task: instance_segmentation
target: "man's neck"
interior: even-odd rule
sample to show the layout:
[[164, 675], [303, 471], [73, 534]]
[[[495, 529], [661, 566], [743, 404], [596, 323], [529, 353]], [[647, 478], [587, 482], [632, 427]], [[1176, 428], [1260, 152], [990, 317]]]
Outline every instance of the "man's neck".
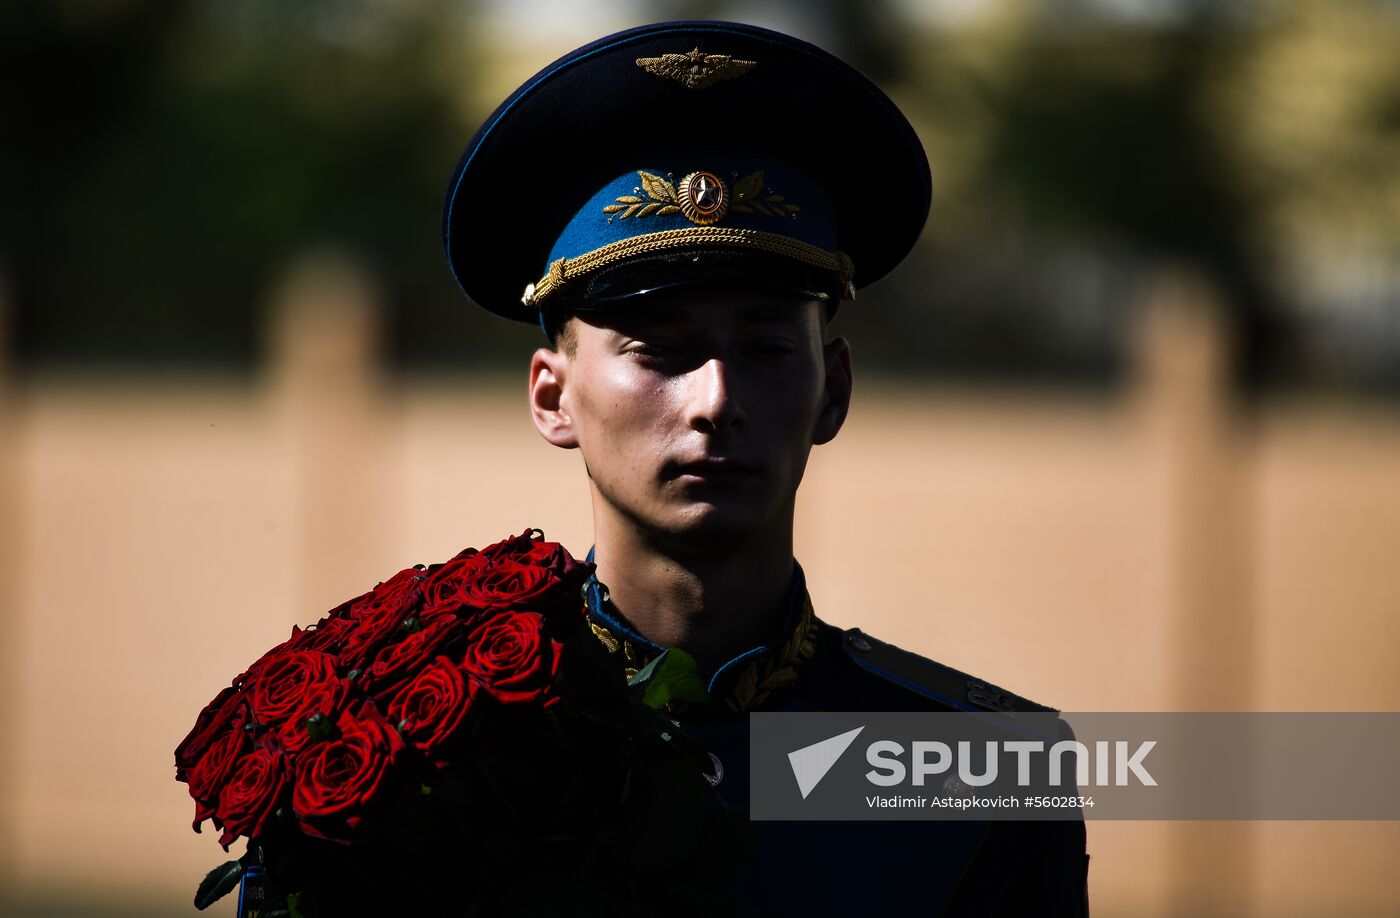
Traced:
[[747, 539], [722, 552], [682, 552], [661, 544], [621, 521], [595, 518], [595, 559], [598, 565], [598, 579], [608, 587], [613, 604], [644, 637], [662, 647], [680, 646], [695, 656], [703, 671], [710, 672], [733, 657], [772, 638], [782, 623], [793, 575], [792, 537], [790, 525], [782, 531]]

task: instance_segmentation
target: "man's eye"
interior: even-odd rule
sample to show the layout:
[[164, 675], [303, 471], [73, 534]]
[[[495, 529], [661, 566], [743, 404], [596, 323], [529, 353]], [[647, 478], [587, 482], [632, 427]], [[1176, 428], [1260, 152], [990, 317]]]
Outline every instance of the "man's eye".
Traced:
[[627, 352], [639, 357], [651, 360], [674, 359], [682, 352], [678, 346], [663, 342], [636, 342], [629, 348]]

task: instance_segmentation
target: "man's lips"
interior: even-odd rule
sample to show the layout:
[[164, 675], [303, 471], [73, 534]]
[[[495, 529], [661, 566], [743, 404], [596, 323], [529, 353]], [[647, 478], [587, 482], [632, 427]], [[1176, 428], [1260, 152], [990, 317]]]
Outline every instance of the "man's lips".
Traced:
[[735, 459], [719, 457], [713, 457], [705, 459], [683, 462], [676, 462], [669, 464], [667, 477], [676, 478], [687, 476], [711, 480], [740, 480], [758, 476], [758, 470], [756, 466]]

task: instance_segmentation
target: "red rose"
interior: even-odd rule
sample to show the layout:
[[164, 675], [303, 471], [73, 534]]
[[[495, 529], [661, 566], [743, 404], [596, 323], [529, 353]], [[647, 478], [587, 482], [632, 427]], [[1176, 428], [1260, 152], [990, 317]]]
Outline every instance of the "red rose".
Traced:
[[467, 672], [481, 681], [494, 697], [505, 703], [525, 703], [542, 701], [546, 707], [558, 700], [554, 695], [562, 646], [545, 634], [543, 616], [532, 612], [511, 612], [489, 618], [477, 627], [469, 637], [462, 665]]
[[200, 824], [215, 813], [215, 804], [228, 781], [230, 776], [249, 744], [248, 734], [244, 727], [245, 720], [240, 717], [228, 722], [224, 733], [214, 740], [202, 757], [188, 772], [188, 787], [190, 795], [196, 802], [196, 811], [192, 826], [196, 832], [200, 831]]
[[293, 808], [303, 831], [313, 836], [349, 843], [393, 772], [404, 746], [404, 742], [371, 702], [365, 702], [357, 712], [344, 711], [338, 720], [339, 737], [311, 744], [297, 758], [292, 798]]
[[563, 604], [578, 604], [578, 595], [569, 596], [562, 591], [560, 581], [548, 571], [542, 568], [524, 565], [509, 559], [499, 559], [473, 581], [463, 585], [462, 594], [480, 609], [493, 611], [510, 610], [527, 610], [546, 611], [545, 607], [557, 607]]
[[535, 542], [533, 536], [540, 530], [529, 528], [517, 536], [510, 537], [487, 547], [479, 552], [482, 556], [493, 559], [502, 557], [514, 558], [526, 555], [530, 552]]
[[461, 669], [447, 657], [440, 656], [403, 685], [387, 706], [388, 720], [397, 726], [404, 740], [421, 751], [427, 760], [439, 768], [445, 767], [450, 746], [469, 711], [473, 709], [479, 685], [475, 680], [467, 679]]
[[175, 749], [176, 777], [177, 781], [187, 781], [190, 771], [205, 755], [214, 741], [228, 730], [230, 720], [240, 718], [239, 728], [246, 719], [247, 701], [235, 686], [224, 689], [200, 712], [192, 729]]
[[593, 572], [594, 565], [574, 559], [561, 544], [533, 538], [540, 531], [531, 529], [517, 536], [499, 542], [483, 550], [480, 555], [497, 561], [510, 560], [520, 564], [544, 569], [554, 576], [562, 586], [561, 593], [567, 593], [570, 602], [577, 597], [579, 590]]
[[262, 744], [241, 758], [233, 769], [230, 779], [219, 795], [215, 814], [223, 829], [219, 842], [226, 852], [231, 843], [240, 836], [254, 837], [262, 833], [273, 816], [288, 783], [283, 752], [274, 745]]
[[[372, 590], [342, 603], [328, 612], [317, 622], [317, 628], [329, 623], [352, 617], [354, 610], [373, 599], [376, 592]], [[380, 584], [381, 588], [385, 584]]]
[[245, 729], [249, 717], [246, 697], [234, 687], [222, 691], [201, 713], [192, 731], [176, 750], [177, 780], [187, 782], [189, 792], [197, 805], [191, 828], [198, 832], [203, 821], [214, 814], [213, 805], [234, 764], [248, 745], [248, 735]]
[[579, 568], [590, 569], [592, 564], [577, 561], [559, 543], [546, 541], [538, 529], [528, 529], [519, 535], [503, 540], [481, 551], [481, 555], [492, 559], [509, 558], [520, 562], [548, 568], [551, 572], [563, 578]]
[[491, 567], [490, 559], [477, 554], [471, 554], [458, 557], [430, 573], [423, 585], [424, 599], [423, 617], [428, 618], [445, 613], [460, 613], [464, 610], [473, 611], [478, 608], [469, 597], [463, 594], [463, 588], [478, 578]]
[[347, 617], [325, 618], [312, 627], [305, 629], [294, 628], [293, 634], [287, 643], [288, 649], [299, 650], [312, 650], [335, 655], [340, 653], [349, 636], [355, 629], [355, 621]]
[[316, 650], [333, 654], [337, 654], [353, 626], [356, 612], [374, 599], [371, 591], [343, 603], [331, 610], [315, 624], [305, 629], [294, 627], [292, 636], [287, 643], [288, 649], [305, 650]]
[[421, 630], [409, 634], [397, 643], [385, 646], [360, 677], [359, 687], [364, 691], [377, 696], [387, 690], [391, 692], [405, 679], [410, 677], [436, 656], [452, 651], [455, 645], [467, 636], [467, 628], [453, 616], [441, 616], [422, 625]]
[[462, 550], [445, 562], [429, 564], [424, 571], [431, 577], [435, 572], [453, 562], [480, 554], [475, 548], [468, 547]]
[[236, 687], [246, 689], [251, 683], [258, 672], [265, 668], [273, 661], [285, 656], [294, 650], [294, 642], [298, 640], [300, 629], [293, 625], [292, 631], [288, 639], [278, 644], [266, 651], [240, 675], [234, 678], [232, 684]]
[[575, 595], [592, 574], [595, 566], [591, 563], [578, 561], [559, 543], [536, 540], [525, 554], [517, 557], [518, 562], [546, 569], [556, 577]]
[[353, 624], [339, 651], [338, 662], [344, 671], [362, 670], [382, 648], [407, 632], [404, 622], [416, 616], [422, 599], [421, 584], [415, 582], [412, 588], [393, 592], [387, 601], [373, 600], [354, 613]]
[[421, 596], [422, 583], [426, 578], [425, 572], [418, 568], [409, 568], [401, 571], [389, 579], [377, 585], [370, 595], [369, 601], [377, 605], [388, 605], [407, 606], [414, 605]]
[[336, 672], [334, 656], [317, 651], [292, 651], [269, 662], [250, 678], [249, 690], [253, 717], [261, 725], [279, 728], [278, 733], [289, 752], [297, 752], [307, 740], [306, 720], [317, 713], [334, 719], [346, 695], [349, 686]]

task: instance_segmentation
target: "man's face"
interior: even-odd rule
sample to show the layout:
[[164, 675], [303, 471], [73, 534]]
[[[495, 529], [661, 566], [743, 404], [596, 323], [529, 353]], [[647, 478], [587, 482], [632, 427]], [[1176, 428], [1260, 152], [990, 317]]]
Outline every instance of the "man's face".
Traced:
[[790, 527], [795, 497], [811, 447], [836, 436], [849, 403], [849, 356], [844, 340], [822, 343], [821, 303], [747, 288], [692, 287], [650, 296], [628, 307], [581, 315], [572, 326], [573, 353], [539, 351], [532, 367], [532, 396], [537, 426], [551, 443], [581, 449], [598, 500], [652, 537], [692, 549], [710, 549]]

